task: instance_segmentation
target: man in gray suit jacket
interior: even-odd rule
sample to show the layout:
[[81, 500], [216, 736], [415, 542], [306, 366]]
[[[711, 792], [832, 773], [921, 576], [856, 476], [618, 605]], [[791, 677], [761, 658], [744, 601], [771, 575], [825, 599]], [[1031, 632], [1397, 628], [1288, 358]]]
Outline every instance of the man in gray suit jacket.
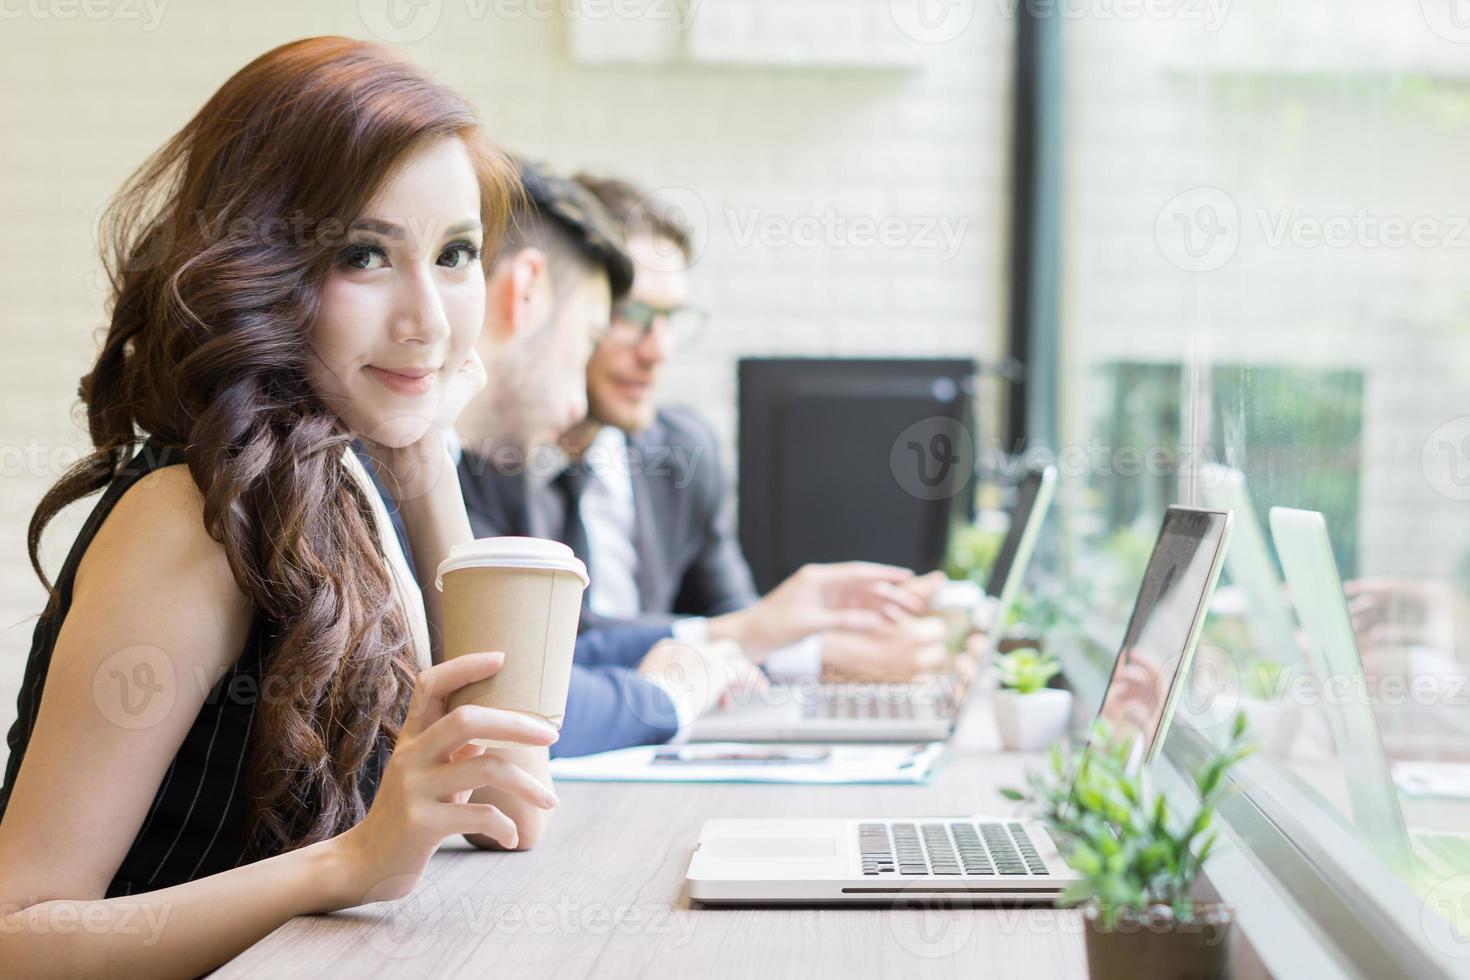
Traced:
[[631, 570], [635, 593], [626, 607], [609, 609], [592, 603], [583, 616], [584, 629], [611, 619], [663, 626], [686, 616], [716, 616], [752, 607], [759, 598], [734, 532], [723, 489], [724, 477], [713, 432], [692, 411], [662, 408], [649, 426], [627, 437], [610, 452], [590, 451], [568, 466], [571, 475], [549, 474], [548, 467], [506, 467], [470, 451], [461, 464], [461, 480], [476, 536], [515, 535], [554, 538], [570, 544], [584, 560], [592, 557], [596, 576], [596, 555], [589, 555], [585, 529], [567, 525], [581, 516], [570, 509], [566, 484], [574, 479], [581, 483], [580, 501], [587, 495], [586, 484], [606, 476], [628, 480], [631, 492], [631, 545], [637, 559]]
[[656, 406], [657, 383], [671, 352], [702, 329], [705, 313], [689, 304], [685, 269], [691, 253], [690, 237], [673, 215], [627, 183], [578, 178], [623, 225], [624, 242], [636, 271], [630, 294], [616, 298], [611, 322], [586, 368], [589, 416], [560, 439], [565, 453], [502, 453], [493, 441], [469, 439], [459, 475], [476, 535], [521, 534], [562, 539], [587, 561], [591, 578], [582, 621], [586, 628], [617, 622], [669, 627], [675, 639], [694, 646], [730, 639], [771, 674], [794, 677], [825, 673], [864, 679], [900, 680], [942, 667], [946, 653], [932, 632], [907, 629], [937, 583], [933, 578], [917, 579], [905, 570], [861, 562], [803, 568], [761, 600], [734, 533], [732, 510], [713, 432], [693, 412]]

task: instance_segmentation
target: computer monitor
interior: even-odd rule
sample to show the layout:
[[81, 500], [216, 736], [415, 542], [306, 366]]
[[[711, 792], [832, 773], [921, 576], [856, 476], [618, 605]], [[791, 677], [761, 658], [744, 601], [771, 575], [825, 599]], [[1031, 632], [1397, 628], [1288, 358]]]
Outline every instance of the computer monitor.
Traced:
[[1117, 739], [1135, 739], [1135, 762], [1147, 763], [1153, 759], [1167, 732], [1220, 572], [1231, 526], [1231, 513], [1174, 506], [1168, 509], [1143, 578], [1099, 713]]
[[739, 535], [759, 590], [768, 591], [805, 563], [857, 560], [884, 562], [924, 572], [938, 568], [944, 558], [952, 522], [972, 518], [974, 502], [974, 444], [973, 395], [977, 363], [968, 359], [744, 359], [739, 364]]

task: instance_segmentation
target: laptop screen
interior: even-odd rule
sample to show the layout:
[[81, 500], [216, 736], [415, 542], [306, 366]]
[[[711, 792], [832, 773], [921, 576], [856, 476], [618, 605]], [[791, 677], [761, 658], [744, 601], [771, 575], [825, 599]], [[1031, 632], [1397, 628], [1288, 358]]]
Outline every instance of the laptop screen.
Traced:
[[[994, 602], [990, 612], [992, 624], [1003, 624], [1021, 592], [1028, 564], [1035, 549], [1055, 490], [1056, 467], [1047, 466], [1029, 471], [1017, 488], [1017, 499], [1011, 511], [1009, 527], [987, 581], [986, 594]], [[1000, 627], [988, 630], [989, 644], [985, 652], [987, 656], [996, 649], [1004, 633]]]
[[1185, 674], [1199, 626], [1219, 572], [1219, 560], [1229, 524], [1229, 513], [1172, 507], [1168, 511], [1143, 578], [1132, 614], [1099, 713], [1119, 739], [1135, 736], [1141, 740], [1144, 760], [1150, 759], [1166, 731], [1173, 692]]
[[1008, 581], [1021, 549], [1022, 541], [1041, 492], [1045, 471], [1038, 470], [1027, 473], [1017, 488], [1017, 498], [1010, 514], [1010, 524], [1000, 549], [990, 571], [986, 586], [986, 593], [992, 597], [999, 597]]

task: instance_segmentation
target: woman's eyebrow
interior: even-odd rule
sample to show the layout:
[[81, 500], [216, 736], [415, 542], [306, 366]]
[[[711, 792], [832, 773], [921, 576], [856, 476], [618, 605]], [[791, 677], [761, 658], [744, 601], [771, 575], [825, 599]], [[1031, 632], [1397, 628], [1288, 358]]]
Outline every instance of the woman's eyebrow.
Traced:
[[364, 230], [390, 238], [401, 238], [403, 234], [403, 228], [390, 222], [373, 218], [360, 218], [352, 223], [351, 230]]
[[443, 233], [445, 237], [483, 230], [483, 226], [481, 221], [477, 219], [473, 219], [461, 222], [447, 228]]
[[[394, 223], [380, 219], [364, 217], [352, 222], [351, 230], [367, 231], [395, 241], [406, 241], [406, 234], [404, 228]], [[479, 219], [469, 219], [455, 224], [445, 229], [442, 234], [444, 238], [465, 233], [481, 231], [484, 227]]]

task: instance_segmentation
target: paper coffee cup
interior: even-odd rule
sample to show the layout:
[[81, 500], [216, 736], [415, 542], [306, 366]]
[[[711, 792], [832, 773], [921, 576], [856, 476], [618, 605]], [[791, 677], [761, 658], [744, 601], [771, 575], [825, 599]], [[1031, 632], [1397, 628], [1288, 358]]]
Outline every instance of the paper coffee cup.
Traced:
[[[565, 544], [545, 539], [500, 536], [455, 546], [437, 571], [436, 586], [443, 592], [444, 654], [446, 659], [473, 652], [504, 651], [506, 661], [495, 675], [460, 689], [448, 701], [449, 710], [467, 702], [532, 715], [559, 728], [564, 719], [583, 592], [589, 582], [585, 566]], [[521, 744], [477, 738], [478, 744], [503, 747]]]
[[952, 654], [963, 650], [965, 642], [973, 628], [975, 611], [984, 600], [984, 593], [975, 582], [967, 580], [949, 580], [944, 583], [930, 600], [930, 612], [945, 622], [945, 644]]

